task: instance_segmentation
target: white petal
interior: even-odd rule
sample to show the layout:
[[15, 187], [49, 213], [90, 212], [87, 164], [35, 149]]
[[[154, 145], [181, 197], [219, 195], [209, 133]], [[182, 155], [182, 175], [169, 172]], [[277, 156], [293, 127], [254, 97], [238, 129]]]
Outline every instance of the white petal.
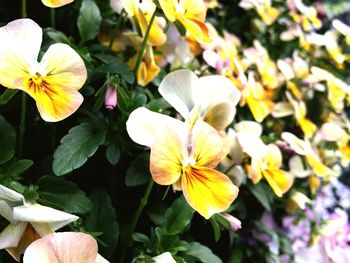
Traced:
[[252, 121], [242, 121], [240, 122], [235, 124], [234, 127], [237, 133], [243, 133], [248, 134], [253, 137], [260, 137], [262, 134], [262, 127], [259, 123]]
[[17, 247], [18, 244], [27, 226], [27, 223], [21, 222], [20, 222], [16, 224], [11, 224], [4, 229], [0, 234], [0, 249]]
[[42, 40], [42, 29], [33, 21], [29, 19], [19, 19], [9, 23], [5, 26], [0, 28], [0, 84], [8, 88], [16, 88], [14, 79], [22, 77], [30, 68], [36, 64]]
[[96, 259], [96, 263], [109, 263], [109, 261], [108, 261], [103, 257], [99, 254], [97, 254]]
[[235, 86], [232, 81], [227, 78], [223, 76], [215, 75], [210, 76], [206, 76], [199, 78], [198, 84], [195, 86], [193, 96], [194, 94], [195, 106], [199, 105], [203, 109], [207, 108], [211, 105], [219, 104], [223, 102], [230, 102], [233, 106], [237, 105], [240, 99], [241, 95], [239, 90]]
[[15, 220], [20, 221], [38, 223], [45, 223], [49, 224], [51, 230], [54, 231], [78, 219], [78, 217], [49, 207], [43, 206], [39, 204], [32, 204], [34, 205], [15, 207], [13, 212]]
[[297, 153], [301, 155], [307, 155], [310, 151], [311, 150], [312, 152], [312, 149], [310, 145], [305, 141], [300, 139], [293, 134], [288, 132], [283, 132], [281, 135], [282, 139], [289, 144], [292, 149]]
[[278, 102], [280, 103], [276, 103], [271, 114], [274, 118], [280, 118], [292, 115], [294, 113], [294, 109], [292, 104], [287, 102]]
[[9, 206], [14, 206], [19, 205], [24, 203], [24, 199], [23, 195], [20, 194], [11, 189], [4, 186], [0, 184], [0, 200], [3, 200], [8, 203]]
[[122, 2], [121, 4], [121, 0], [110, 0], [110, 4], [113, 10], [120, 15], [122, 11], [123, 7]]
[[11, 223], [13, 224], [16, 223], [16, 222], [13, 217], [13, 211], [12, 207], [9, 206], [8, 203], [2, 200], [0, 200], [0, 215], [2, 216]]
[[159, 263], [176, 263], [176, 262], [172, 256], [173, 255], [169, 252], [165, 252], [155, 257], [153, 257], [154, 262]]
[[193, 90], [196, 85], [198, 85], [198, 77], [192, 72], [188, 70], [179, 70], [172, 72], [165, 76], [160, 85], [158, 91], [168, 103], [172, 106], [185, 118], [187, 117], [194, 106]]
[[153, 143], [156, 138], [156, 134], [161, 130], [167, 128], [175, 131], [182, 134], [187, 134], [186, 128], [186, 124], [178, 120], [168, 116], [159, 113], [153, 112], [143, 107], [140, 107], [133, 111], [130, 115], [128, 120], [126, 124], [127, 131], [132, 140], [137, 143], [146, 146], [151, 147]]
[[312, 172], [311, 170], [307, 169], [304, 166], [301, 157], [297, 155], [295, 155], [289, 159], [289, 168], [291, 173], [296, 177], [300, 178], [304, 178], [310, 175]]

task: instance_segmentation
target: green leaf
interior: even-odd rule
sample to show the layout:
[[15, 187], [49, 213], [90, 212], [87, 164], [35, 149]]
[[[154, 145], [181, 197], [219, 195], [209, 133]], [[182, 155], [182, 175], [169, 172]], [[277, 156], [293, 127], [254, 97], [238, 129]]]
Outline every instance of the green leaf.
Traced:
[[149, 238], [145, 235], [141, 233], [133, 233], [132, 235], [132, 239], [137, 242], [142, 243], [149, 244], [150, 242]]
[[116, 61], [112, 63], [106, 64], [98, 68], [98, 71], [103, 73], [118, 74], [124, 79], [127, 83], [132, 84], [134, 80], [134, 75], [132, 71], [130, 70], [129, 66], [122, 61], [120, 60], [116, 60]]
[[115, 143], [110, 144], [107, 149], [106, 151], [106, 155], [107, 159], [110, 163], [110, 164], [114, 165], [118, 163], [120, 158], [120, 148], [117, 142], [113, 142]]
[[97, 127], [92, 124], [88, 123], [83, 123], [70, 129], [68, 134], [64, 136], [61, 140], [61, 145], [56, 149], [54, 153], [53, 170], [56, 175], [60, 176], [68, 173], [75, 169], [81, 167], [87, 160], [90, 157], [94, 154], [100, 145], [104, 142], [105, 138], [106, 131], [104, 127], [102, 126]]
[[129, 167], [126, 173], [125, 182], [126, 186], [134, 186], [141, 185], [147, 183], [150, 177], [149, 166], [149, 158], [150, 158], [148, 153], [143, 153], [139, 155], [131, 162]]
[[239, 263], [243, 262], [243, 253], [239, 248], [235, 248], [232, 252], [230, 258], [229, 257], [228, 263]]
[[46, 29], [46, 34], [53, 40], [57, 43], [63, 43], [71, 45], [71, 41], [70, 40], [63, 32], [57, 31], [53, 29], [48, 29], [47, 31]]
[[0, 95], [0, 105], [4, 105], [5, 104], [9, 101], [15, 96], [18, 91], [17, 89], [6, 89], [2, 95], [1, 97]]
[[214, 233], [214, 237], [216, 243], [220, 238], [221, 236], [221, 231], [220, 226], [218, 222], [212, 218], [209, 219], [211, 220], [209, 220], [212, 226]]
[[116, 214], [115, 210], [112, 205], [111, 200], [109, 196], [105, 190], [100, 189], [95, 191], [90, 197], [90, 198], [93, 203], [93, 208], [87, 215], [84, 221], [84, 227], [87, 231], [96, 232], [104, 232], [99, 238], [108, 246], [106, 247], [100, 247], [99, 251], [105, 256], [109, 257], [113, 252], [117, 245], [119, 234], [119, 228], [118, 224], [116, 220]]
[[58, 209], [63, 210], [69, 213], [77, 213], [82, 214], [86, 213], [91, 210], [92, 204], [84, 192], [79, 189], [76, 184], [65, 180], [64, 178], [51, 176], [45, 176], [40, 178], [37, 184], [39, 188], [38, 192], [40, 197], [40, 201], [42, 204], [57, 208]]
[[13, 157], [15, 153], [16, 141], [16, 134], [12, 126], [0, 115], [0, 164], [2, 164], [8, 161]]
[[268, 190], [266, 186], [264, 186], [264, 184], [260, 182], [259, 184], [248, 184], [248, 188], [266, 210], [271, 211], [271, 203], [273, 199], [273, 195], [269, 194], [269, 193], [273, 192]]
[[171, 106], [164, 98], [159, 98], [157, 99], [151, 100], [146, 107], [152, 111], [158, 112], [162, 112], [167, 109], [172, 107]]
[[206, 263], [222, 263], [222, 260], [217, 256], [207, 247], [197, 242], [192, 242], [187, 245], [187, 250], [185, 253], [186, 255], [199, 261], [199, 262]]
[[172, 205], [168, 208], [164, 216], [164, 225], [166, 230], [169, 235], [175, 235], [180, 233], [184, 231], [185, 229], [190, 223], [192, 219], [194, 212], [194, 211], [187, 203], [183, 196], [181, 196], [176, 200], [174, 201]]
[[5, 165], [5, 167], [2, 167], [0, 175], [2, 175], [2, 174], [6, 177], [16, 178], [21, 175], [21, 174], [32, 166], [33, 162], [33, 161], [25, 159], [21, 160], [19, 160]]
[[81, 6], [78, 19], [77, 21], [77, 25], [79, 30], [82, 41], [83, 42], [93, 39], [98, 35], [102, 19], [99, 8], [98, 7], [94, 1], [90, 0], [83, 0]]

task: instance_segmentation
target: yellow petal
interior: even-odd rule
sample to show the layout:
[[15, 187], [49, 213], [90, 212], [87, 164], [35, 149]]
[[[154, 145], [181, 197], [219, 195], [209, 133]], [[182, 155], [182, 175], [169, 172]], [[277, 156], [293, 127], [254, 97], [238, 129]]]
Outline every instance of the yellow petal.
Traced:
[[305, 157], [308, 163], [312, 169], [314, 173], [318, 176], [323, 177], [327, 177], [336, 176], [336, 173], [327, 166], [322, 163], [317, 156], [314, 156], [310, 155]]
[[185, 149], [183, 140], [186, 140], [186, 138], [180, 138], [179, 134], [175, 133], [175, 131], [167, 129], [158, 133], [154, 142], [151, 149], [150, 164], [150, 171], [155, 182], [161, 185], [170, 185], [176, 182], [180, 178], [182, 170], [183, 163], [186, 158], [187, 160], [187, 150]]
[[75, 0], [42, 0], [42, 2], [45, 6], [53, 8], [61, 7], [62, 6], [70, 3], [74, 1]]
[[226, 175], [212, 169], [199, 167], [188, 167], [185, 171], [182, 177], [182, 188], [185, 197], [190, 206], [204, 217], [204, 218], [209, 219], [213, 214], [221, 212], [227, 209], [236, 198], [239, 190]]
[[160, 0], [158, 1], [160, 5], [160, 6], [168, 20], [172, 22], [174, 22], [176, 19], [176, 13], [175, 8], [177, 4], [178, 6], [177, 0]]
[[83, 96], [75, 89], [69, 87], [65, 87], [60, 84], [59, 81], [53, 82], [54, 81], [48, 82], [44, 81], [37, 85], [30, 79], [25, 79], [23, 82], [23, 88], [31, 97], [35, 99], [37, 107], [41, 116], [45, 121], [50, 122], [54, 122], [62, 120], [66, 118], [75, 112], [83, 102]]
[[215, 129], [212, 126], [200, 120], [196, 122], [192, 131], [193, 144], [192, 146], [194, 151], [193, 156], [196, 162], [196, 166], [203, 166], [212, 168], [216, 167], [219, 162], [223, 159], [226, 154], [225, 150], [226, 148], [223, 144], [223, 140]]
[[278, 197], [280, 197], [291, 188], [292, 184], [293, 184], [294, 178], [291, 174], [285, 171], [278, 169], [274, 169], [276, 170], [263, 170], [262, 173], [264, 177], [267, 181], [274, 192]]
[[253, 98], [252, 99], [251, 97], [246, 99], [248, 106], [250, 109], [253, 115], [254, 119], [258, 122], [262, 122], [264, 119], [264, 118], [268, 116], [272, 110], [274, 106], [274, 104], [270, 101], [266, 99], [261, 99], [261, 100]]
[[317, 126], [310, 120], [306, 118], [303, 118], [298, 120], [298, 123], [304, 134], [306, 138], [311, 138], [313, 136], [317, 129]]
[[137, 0], [119, 0], [121, 3], [126, 12], [127, 12], [128, 16], [133, 17], [137, 11], [139, 3], [139, 1]]
[[264, 159], [269, 169], [276, 169], [280, 167], [282, 163], [282, 155], [280, 150], [277, 146], [273, 144], [270, 144], [266, 146], [264, 155]]

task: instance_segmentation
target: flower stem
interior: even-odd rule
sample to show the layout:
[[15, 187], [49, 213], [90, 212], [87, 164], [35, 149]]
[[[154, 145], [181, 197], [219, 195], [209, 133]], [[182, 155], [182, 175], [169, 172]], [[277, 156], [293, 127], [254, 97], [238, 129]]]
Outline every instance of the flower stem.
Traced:
[[[26, 110], [26, 93], [22, 92], [21, 114], [19, 127], [18, 146], [18, 156], [16, 157], [20, 158], [22, 156], [23, 148], [24, 134], [25, 130]], [[27, 2], [26, 0], [22, 0], [21, 11], [21, 16], [22, 18], [26, 18], [27, 16]]]
[[21, 8], [22, 6], [21, 12], [21, 16], [22, 18], [26, 18], [27, 16], [27, 4], [26, 0], [22, 0], [22, 3]]
[[50, 23], [52, 28], [56, 28], [56, 12], [54, 8], [51, 8], [50, 11]]
[[20, 158], [22, 156], [23, 148], [24, 135], [25, 129], [26, 111], [26, 93], [23, 92], [22, 95], [21, 115], [20, 120], [19, 130], [18, 145], [18, 158]]
[[128, 232], [127, 233], [124, 246], [122, 250], [120, 260], [121, 261], [118, 262], [123, 263], [126, 255], [127, 250], [130, 244], [132, 234], [134, 231], [141, 214], [144, 208], [148, 201], [149, 196], [151, 192], [154, 182], [151, 178], [148, 184], [146, 191], [143, 197], [142, 198], [138, 208], [137, 209], [134, 215]]
[[151, 28], [155, 18], [156, 14], [156, 10], [155, 10], [152, 16], [148, 26], [145, 33], [141, 47], [141, 48], [138, 55], [136, 64], [135, 65], [134, 69], [133, 71], [136, 76], [139, 69], [143, 56], [147, 43]]

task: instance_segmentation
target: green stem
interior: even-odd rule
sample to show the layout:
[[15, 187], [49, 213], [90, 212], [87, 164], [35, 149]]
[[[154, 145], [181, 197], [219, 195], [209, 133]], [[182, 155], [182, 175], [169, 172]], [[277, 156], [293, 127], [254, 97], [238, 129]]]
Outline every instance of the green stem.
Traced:
[[18, 145], [18, 158], [20, 158], [22, 156], [23, 148], [24, 135], [25, 129], [26, 111], [26, 93], [23, 92], [22, 95], [21, 115], [20, 120], [19, 130]]
[[120, 263], [123, 263], [126, 255], [127, 250], [130, 244], [132, 233], [133, 233], [138, 222], [141, 214], [144, 208], [148, 201], [149, 196], [151, 192], [154, 182], [151, 178], [150, 180], [145, 193], [134, 215], [128, 232], [127, 233], [124, 246], [122, 250], [120, 259]]
[[21, 16], [22, 18], [26, 18], [27, 16], [27, 4], [26, 0], [22, 0], [22, 5], [21, 5], [22, 7], [21, 12]]
[[140, 51], [139, 52], [137, 59], [135, 66], [133, 71], [136, 76], [139, 69], [143, 56], [147, 43], [151, 28], [153, 23], [156, 16], [156, 11], [154, 11], [144, 36]]
[[54, 8], [51, 8], [50, 11], [50, 20], [51, 26], [52, 28], [56, 28], [56, 12]]

